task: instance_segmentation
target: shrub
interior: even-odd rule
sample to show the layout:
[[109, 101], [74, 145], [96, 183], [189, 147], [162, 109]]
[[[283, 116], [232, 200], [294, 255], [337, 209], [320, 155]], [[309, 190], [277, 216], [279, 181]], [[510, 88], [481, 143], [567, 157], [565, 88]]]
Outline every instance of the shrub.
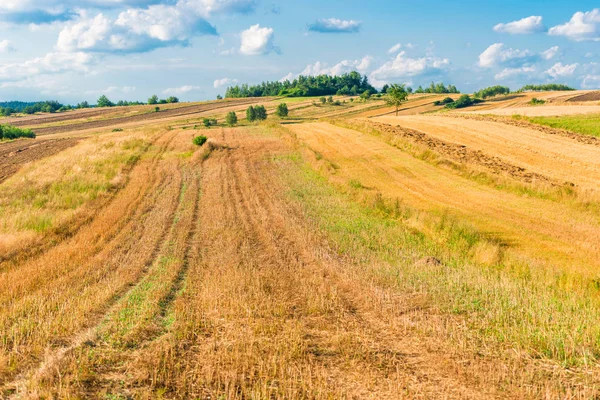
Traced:
[[333, 104], [333, 98], [334, 97], [330, 96], [327, 98], [327, 102], [331, 104], [332, 102]]
[[36, 136], [32, 130], [28, 129], [23, 129], [9, 125], [0, 125], [0, 140], [10, 140], [20, 138], [35, 138]]
[[534, 99], [533, 97], [529, 103], [531, 105], [541, 105], [546, 103], [546, 101], [542, 99], [538, 99], [534, 97]]
[[455, 109], [468, 107], [474, 104], [480, 103], [483, 101], [479, 99], [473, 99], [468, 95], [464, 94], [466, 95], [462, 95], [458, 100], [448, 104], [447, 103], [445, 107], [451, 109]]
[[256, 119], [256, 112], [254, 107], [250, 105], [246, 111], [246, 119], [250, 122], [254, 122]]
[[238, 122], [238, 118], [235, 112], [234, 111], [230, 111], [226, 116], [225, 121], [227, 125], [232, 126], [236, 125]]
[[268, 119], [267, 118], [267, 112], [264, 106], [262, 105], [255, 107], [256, 120], [260, 120], [259, 121]]
[[442, 100], [435, 101], [433, 104], [437, 106], [446, 105], [454, 102], [454, 101], [451, 97], [447, 97]]
[[320, 102], [323, 104], [325, 104], [327, 100], [326, 97], [320, 97]]
[[276, 115], [280, 117], [287, 117], [289, 113], [289, 111], [286, 103], [282, 103], [278, 105], [276, 111]]
[[207, 137], [203, 135], [199, 135], [201, 136], [194, 137], [193, 140], [193, 144], [198, 145], [196, 146], [201, 146], [205, 144], [207, 140]]
[[337, 100], [333, 102], [333, 105], [336, 106], [341, 106], [342, 103], [338, 100]]
[[124, 130], [121, 128], [116, 128], [111, 131], [113, 132], [121, 132]]
[[160, 111], [160, 107], [156, 106], [158, 107], [155, 107], [155, 112], [159, 112]]

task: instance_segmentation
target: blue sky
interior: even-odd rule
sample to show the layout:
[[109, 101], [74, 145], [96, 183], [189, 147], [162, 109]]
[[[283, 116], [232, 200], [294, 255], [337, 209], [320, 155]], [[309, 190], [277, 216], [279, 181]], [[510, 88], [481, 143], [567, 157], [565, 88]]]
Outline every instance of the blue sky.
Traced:
[[30, 100], [57, 99], [64, 102], [94, 101], [103, 93], [113, 100], [143, 100], [156, 93], [160, 96], [176, 95], [183, 100], [211, 99], [223, 92], [228, 84], [292, 78], [300, 74], [339, 74], [355, 70], [368, 75], [372, 84], [406, 83], [414, 87], [436, 81], [454, 84], [465, 93], [495, 84], [507, 85], [514, 89], [528, 83], [557, 82], [588, 89], [600, 88], [600, 9], [597, 1], [456, 1], [362, 1], [176, 0], [1, 0], [0, 5], [0, 100]]

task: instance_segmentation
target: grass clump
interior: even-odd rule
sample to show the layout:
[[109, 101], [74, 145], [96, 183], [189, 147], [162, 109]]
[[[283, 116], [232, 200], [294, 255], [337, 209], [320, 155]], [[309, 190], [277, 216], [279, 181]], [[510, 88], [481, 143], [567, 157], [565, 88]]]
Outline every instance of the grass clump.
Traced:
[[196, 146], [201, 146], [205, 144], [207, 140], [207, 137], [203, 135], [201, 135], [193, 138], [193, 144], [198, 145]]

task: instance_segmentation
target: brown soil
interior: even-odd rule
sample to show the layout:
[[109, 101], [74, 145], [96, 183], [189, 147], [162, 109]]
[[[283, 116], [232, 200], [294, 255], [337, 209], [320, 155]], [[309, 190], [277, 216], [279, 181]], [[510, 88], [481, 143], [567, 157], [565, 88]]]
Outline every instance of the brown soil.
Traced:
[[76, 138], [66, 138], [62, 139], [52, 139], [18, 140], [6, 143], [0, 143], [0, 183], [7, 179], [19, 170], [23, 164], [44, 158], [55, 154], [78, 143], [80, 139]]
[[[413, 141], [454, 160], [477, 165], [484, 167], [494, 173], [499, 174], [506, 174], [512, 177], [529, 183], [534, 182], [548, 183], [554, 186], [561, 186], [564, 184], [555, 181], [543, 175], [531, 172], [529, 172], [524, 168], [508, 163], [497, 157], [491, 156], [479, 150], [473, 150], [464, 145], [447, 142], [430, 136], [420, 131], [397, 126], [369, 121], [368, 123], [377, 130], [398, 135], [403, 138]], [[563, 183], [569, 186], [575, 186], [571, 183]]]
[[593, 91], [595, 92], [591, 92], [581, 95], [580, 95], [570, 98], [565, 101], [572, 102], [577, 102], [596, 101], [600, 101], [600, 91]]

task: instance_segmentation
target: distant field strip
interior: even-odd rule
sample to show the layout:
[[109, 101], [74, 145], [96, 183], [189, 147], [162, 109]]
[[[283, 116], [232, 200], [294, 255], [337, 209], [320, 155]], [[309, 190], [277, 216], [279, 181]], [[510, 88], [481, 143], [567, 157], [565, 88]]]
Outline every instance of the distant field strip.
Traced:
[[549, 135], [534, 129], [506, 125], [499, 122], [474, 120], [433, 116], [409, 116], [405, 117], [379, 117], [377, 121], [420, 131], [435, 138], [464, 146], [504, 160], [511, 164], [553, 179], [558, 182], [572, 182], [584, 190], [596, 192], [600, 190], [600, 147], [586, 144], [558, 135]]

